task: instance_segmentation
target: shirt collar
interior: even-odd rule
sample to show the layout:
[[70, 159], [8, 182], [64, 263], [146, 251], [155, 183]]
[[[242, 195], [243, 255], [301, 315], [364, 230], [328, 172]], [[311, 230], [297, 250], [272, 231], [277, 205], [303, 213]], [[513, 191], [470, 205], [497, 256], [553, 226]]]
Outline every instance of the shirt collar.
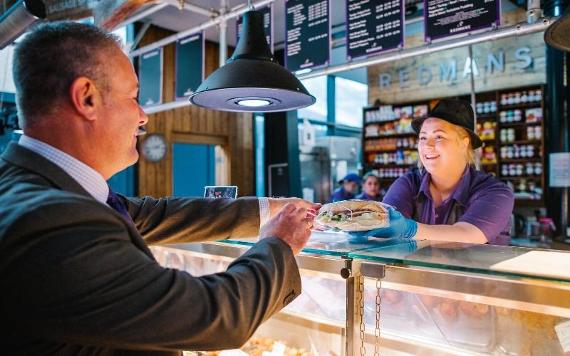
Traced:
[[70, 155], [46, 143], [22, 134], [19, 140], [18, 144], [42, 156], [55, 164], [67, 173], [75, 180], [91, 195], [98, 201], [105, 204], [109, 193], [109, 188], [104, 178], [97, 171]]
[[[467, 166], [461, 178], [459, 183], [450, 198], [461, 204], [462, 206], [466, 206], [467, 202], [469, 198], [469, 189], [474, 172], [474, 168], [470, 166]], [[420, 197], [420, 194], [423, 194], [428, 199], [432, 200], [430, 189], [431, 175], [427, 171], [423, 170], [420, 186], [416, 199]]]

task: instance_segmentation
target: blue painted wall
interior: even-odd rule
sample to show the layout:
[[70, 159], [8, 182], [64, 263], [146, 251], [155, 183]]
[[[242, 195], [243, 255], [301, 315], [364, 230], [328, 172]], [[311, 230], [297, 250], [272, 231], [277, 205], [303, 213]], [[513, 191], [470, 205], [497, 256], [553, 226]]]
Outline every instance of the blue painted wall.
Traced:
[[181, 143], [173, 143], [173, 196], [203, 196], [204, 186], [209, 185], [215, 185], [215, 153], [213, 145], [201, 145]]
[[108, 183], [113, 191], [122, 194], [126, 196], [137, 196], [136, 187], [136, 167], [133, 165], [118, 173], [111, 177], [108, 181]]

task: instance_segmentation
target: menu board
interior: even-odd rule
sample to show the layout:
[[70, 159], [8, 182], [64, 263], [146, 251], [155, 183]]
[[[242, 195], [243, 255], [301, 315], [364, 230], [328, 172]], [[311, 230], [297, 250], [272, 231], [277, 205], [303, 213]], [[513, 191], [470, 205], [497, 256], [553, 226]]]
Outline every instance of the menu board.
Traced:
[[405, 5], [403, 0], [346, 0], [347, 10], [346, 32], [347, 36], [347, 59], [352, 59], [401, 47], [404, 45], [404, 19]]
[[143, 54], [139, 57], [139, 103], [143, 106], [150, 106], [160, 104], [162, 100], [162, 47]]
[[329, 63], [330, 53], [329, 41], [330, 37], [329, 0], [286, 0], [286, 50], [285, 63], [287, 68], [292, 71], [296, 71], [309, 68], [327, 65]]
[[[256, 10], [263, 14], [263, 18], [264, 30], [266, 36], [266, 40], [269, 45], [271, 51], [273, 52], [272, 24], [273, 20], [272, 6], [271, 4], [267, 6]], [[236, 44], [239, 40], [242, 29], [243, 16], [239, 16], [236, 22]]]
[[199, 33], [176, 41], [176, 66], [175, 89], [176, 98], [186, 98], [192, 94], [198, 87], [201, 83], [203, 79], [204, 67], [204, 46], [203, 33]]
[[425, 24], [425, 38], [426, 42], [455, 35], [472, 32], [488, 28], [498, 27], [500, 24], [500, 0], [424, 0]]

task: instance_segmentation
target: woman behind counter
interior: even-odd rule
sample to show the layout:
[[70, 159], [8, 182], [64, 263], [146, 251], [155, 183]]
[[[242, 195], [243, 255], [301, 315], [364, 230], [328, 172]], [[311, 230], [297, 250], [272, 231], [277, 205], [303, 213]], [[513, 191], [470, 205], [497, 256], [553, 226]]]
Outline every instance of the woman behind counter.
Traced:
[[383, 195], [381, 191], [380, 181], [378, 177], [373, 173], [369, 172], [370, 173], [365, 174], [363, 178], [362, 189], [362, 193], [356, 196], [356, 199], [378, 201], [382, 201]]
[[474, 115], [470, 104], [464, 101], [443, 99], [438, 103], [427, 119], [417, 119], [412, 122], [413, 129], [419, 134], [418, 150], [420, 158], [420, 170], [408, 173], [395, 181], [388, 190], [383, 202], [394, 206], [398, 211], [391, 209], [390, 214], [391, 226], [377, 231], [376, 236], [424, 239], [473, 243], [508, 244], [510, 240], [509, 231], [509, 223], [514, 204], [514, 194], [505, 184], [493, 176], [477, 170], [475, 166], [475, 150], [483, 145], [480, 139], [472, 130], [474, 126]]

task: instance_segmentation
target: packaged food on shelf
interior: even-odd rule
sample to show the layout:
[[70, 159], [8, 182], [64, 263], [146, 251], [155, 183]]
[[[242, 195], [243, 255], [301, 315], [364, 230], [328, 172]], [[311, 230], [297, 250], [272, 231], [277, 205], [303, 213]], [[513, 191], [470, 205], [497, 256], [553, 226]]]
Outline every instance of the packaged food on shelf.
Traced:
[[373, 154], [368, 154], [368, 162], [371, 163], [386, 165], [394, 164], [399, 165], [410, 165], [416, 163], [418, 159], [418, 155], [417, 151], [403, 150], [400, 149], [393, 152], [385, 152]]
[[415, 105], [413, 109], [413, 117], [416, 118], [422, 118], [427, 116], [428, 114], [428, 105], [426, 104], [423, 104], [419, 105]]
[[509, 128], [507, 129], [501, 129], [500, 132], [500, 141], [503, 142], [512, 142], [516, 140], [516, 132], [514, 128]]
[[491, 145], [487, 145], [489, 146], [484, 146], [483, 149], [481, 157], [481, 163], [486, 164], [492, 164], [497, 163], [497, 158], [495, 150], [495, 147]]
[[494, 140], [495, 138], [496, 126], [496, 122], [488, 121], [486, 121], [482, 123], [477, 123], [476, 127], [477, 133], [482, 140]]
[[500, 155], [501, 159], [512, 159], [531, 158], [535, 158], [537, 153], [536, 147], [532, 144], [520, 145], [515, 144], [513, 145], [507, 145], [501, 147]]
[[526, 128], [527, 140], [535, 140], [540, 141], [542, 138], [542, 127], [537, 125], [531, 125], [533, 126], [529, 126]]
[[383, 105], [377, 108], [365, 111], [365, 123], [371, 123], [389, 121], [393, 120], [398, 118], [395, 113], [393, 109], [392, 105]]
[[524, 104], [528, 103], [539, 102], [542, 100], [542, 89], [536, 89], [534, 90], [526, 90], [507, 93], [501, 94], [500, 103], [502, 106], [511, 105]]
[[493, 113], [497, 111], [497, 106], [495, 101], [493, 100], [494, 101], [489, 101], [477, 102], [476, 105], [476, 113], [479, 114], [488, 114]]
[[380, 178], [397, 178], [407, 173], [409, 169], [405, 168], [379, 168], [371, 171]]
[[542, 121], [543, 119], [543, 112], [542, 108], [533, 108], [529, 109], [525, 109], [525, 118], [527, 123], [537, 123]]
[[365, 127], [365, 137], [377, 137], [379, 134], [379, 126], [377, 125], [368, 125], [366, 126]]
[[521, 122], [522, 120], [522, 110], [518, 109], [512, 109], [510, 110], [505, 110], [500, 112], [499, 115], [499, 121], [502, 123], [514, 123]]

